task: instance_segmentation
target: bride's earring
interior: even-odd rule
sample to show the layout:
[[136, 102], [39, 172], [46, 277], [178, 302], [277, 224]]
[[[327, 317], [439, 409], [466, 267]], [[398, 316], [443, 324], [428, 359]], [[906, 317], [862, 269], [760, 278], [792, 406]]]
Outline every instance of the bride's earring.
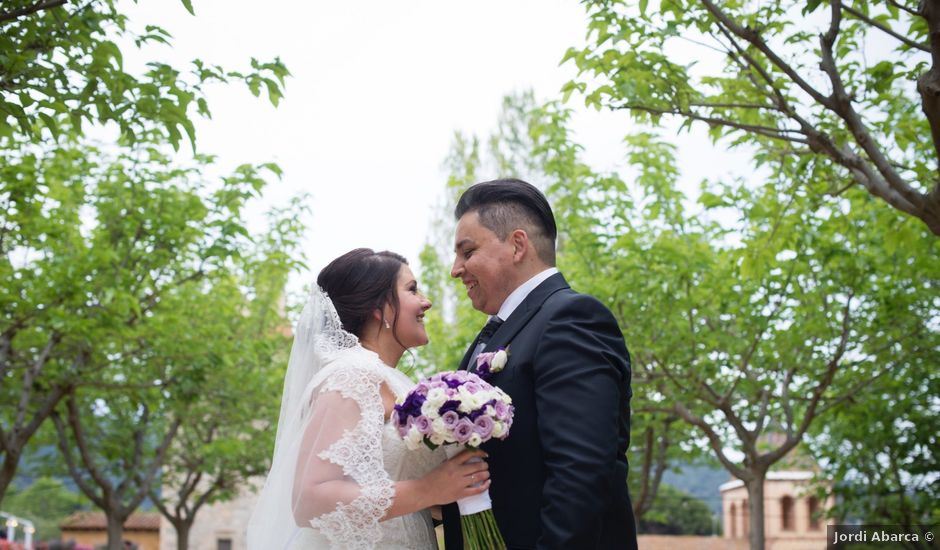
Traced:
[[387, 319], [385, 321], [385, 325], [386, 329], [390, 329], [391, 328], [389, 323]]

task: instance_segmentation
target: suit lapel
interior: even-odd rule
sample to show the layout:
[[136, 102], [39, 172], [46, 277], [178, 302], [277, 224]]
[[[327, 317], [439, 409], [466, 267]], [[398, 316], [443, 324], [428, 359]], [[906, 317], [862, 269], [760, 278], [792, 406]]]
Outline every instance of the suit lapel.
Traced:
[[459, 370], [467, 370], [470, 357], [473, 351], [477, 344], [478, 338], [475, 338], [471, 345], [467, 349], [461, 361], [459, 366]]
[[[505, 347], [518, 332], [526, 325], [529, 320], [541, 307], [545, 300], [557, 291], [569, 288], [568, 284], [561, 273], [556, 273], [544, 281], [534, 289], [502, 324], [490, 339], [487, 348], [500, 347]], [[459, 366], [459, 370], [467, 370], [470, 357], [477, 343], [476, 337], [466, 351]]]
[[556, 273], [544, 281], [532, 291], [504, 322], [494, 334], [489, 341], [486, 349], [494, 349], [498, 347], [504, 347], [511, 342], [512, 338], [522, 329], [550, 296], [561, 290], [569, 288], [568, 284], [561, 273]]

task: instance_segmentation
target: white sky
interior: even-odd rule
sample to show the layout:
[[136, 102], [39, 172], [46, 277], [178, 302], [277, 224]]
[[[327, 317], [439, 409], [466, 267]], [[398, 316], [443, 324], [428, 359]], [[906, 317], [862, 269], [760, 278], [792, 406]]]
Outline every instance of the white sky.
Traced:
[[[264, 98], [255, 99], [240, 85], [213, 87], [208, 96], [214, 119], [197, 124], [199, 152], [216, 154], [225, 171], [242, 162], [277, 162], [285, 172], [283, 181], [268, 188], [263, 203], [284, 205], [289, 197], [305, 190], [312, 196], [305, 250], [310, 270], [299, 277], [306, 284], [331, 259], [359, 245], [401, 252], [417, 265], [417, 254], [428, 237], [430, 217], [447, 177], [441, 166], [456, 130], [485, 137], [495, 126], [504, 94], [533, 88], [538, 101], [557, 98], [560, 87], [575, 74], [572, 65], [558, 66], [567, 47], [583, 43], [588, 18], [575, 0], [448, 0], [317, 2], [193, 0], [197, 17], [191, 17], [177, 1], [146, 1], [125, 7], [134, 27], [155, 22], [173, 34], [173, 51], [163, 48], [146, 52], [146, 58], [160, 57], [182, 68], [193, 57], [235, 69], [247, 68], [251, 56], [265, 61], [279, 55], [292, 73], [281, 106], [275, 110]], [[596, 168], [608, 169], [623, 164], [622, 136], [628, 131], [625, 114], [586, 112], [575, 99], [571, 106], [579, 108], [573, 124], [578, 139], [585, 147], [585, 158]], [[683, 147], [683, 163], [692, 167], [690, 184], [696, 186], [706, 165], [713, 173], [720, 168], [709, 151]]]

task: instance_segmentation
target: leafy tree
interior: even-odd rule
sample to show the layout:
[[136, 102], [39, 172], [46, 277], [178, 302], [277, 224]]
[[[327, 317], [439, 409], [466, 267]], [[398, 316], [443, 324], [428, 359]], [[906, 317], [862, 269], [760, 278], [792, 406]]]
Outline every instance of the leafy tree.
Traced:
[[940, 66], [940, 8], [935, 1], [793, 0], [778, 2], [718, 2], [711, 0], [588, 0], [590, 44], [569, 50], [565, 58], [573, 61], [585, 78], [566, 85], [566, 93], [583, 92], [588, 105], [628, 111], [638, 121], [656, 125], [674, 118], [685, 128], [701, 122], [713, 140], [755, 151], [755, 162], [762, 165], [764, 156], [778, 152], [802, 159], [803, 171], [814, 175], [805, 181], [826, 183], [807, 187], [819, 195], [832, 195], [829, 208], [837, 208], [844, 193], [855, 196], [857, 186], [897, 209], [921, 220], [934, 235], [940, 235]]
[[49, 540], [59, 538], [60, 534], [59, 524], [67, 517], [77, 511], [89, 507], [89, 502], [80, 495], [66, 487], [62, 481], [51, 477], [39, 477], [21, 490], [11, 489], [4, 502], [4, 510], [11, 514], [21, 517], [30, 519], [34, 524], [36, 531], [34, 538], [38, 540]]
[[[59, 435], [59, 448], [77, 485], [108, 516], [109, 548], [120, 548], [122, 525], [148, 494], [154, 497], [161, 470], [167, 494], [155, 502], [177, 529], [180, 548], [186, 547], [188, 530], [202, 504], [231, 494], [245, 484], [248, 477], [266, 472], [275, 404], [269, 398], [276, 388], [286, 336], [277, 330], [286, 324], [277, 310], [280, 296], [264, 286], [270, 284], [283, 288], [302, 225], [277, 221], [272, 242], [280, 246], [272, 253], [251, 259], [247, 270], [217, 271], [207, 278], [182, 285], [165, 294], [147, 319], [134, 328], [128, 353], [112, 352], [99, 375], [111, 383], [82, 387], [69, 395], [52, 417]], [[256, 270], [269, 270], [278, 274], [275, 278]]]
[[[691, 212], [675, 186], [678, 175], [672, 146], [642, 131], [627, 137], [628, 158], [637, 173], [631, 186], [615, 174], [597, 174], [580, 161], [567, 129], [568, 111], [549, 104], [532, 129], [548, 175], [556, 178], [549, 191], [566, 234], [561, 252], [567, 274], [613, 309], [632, 347], [638, 392], [637, 410], [676, 416], [706, 439], [706, 449], [734, 476], [743, 480], [749, 493], [751, 548], [763, 548], [763, 488], [767, 472], [801, 442], [811, 427], [828, 412], [836, 410], [884, 375], [920, 362], [937, 363], [940, 335], [937, 328], [938, 246], [926, 229], [888, 209], [880, 209], [871, 195], [852, 194], [833, 203], [821, 200], [819, 191], [827, 181], [814, 181], [797, 169], [800, 160], [787, 156], [767, 160], [771, 171], [767, 183], [744, 188], [737, 183], [705, 182], [699, 212]], [[904, 247], [891, 234], [904, 232]]]
[[278, 409], [277, 400], [270, 398], [280, 391], [290, 348], [288, 323], [283, 312], [283, 291], [289, 271], [300, 256], [298, 238], [304, 228], [298, 217], [304, 212], [298, 201], [290, 211], [277, 213], [272, 220], [273, 230], [266, 236], [258, 253], [244, 259], [240, 275], [221, 282], [203, 311], [192, 312], [198, 317], [202, 350], [196, 352], [211, 358], [211, 366], [205, 372], [195, 400], [185, 405], [186, 421], [168, 450], [168, 455], [162, 466], [161, 491], [151, 485], [150, 498], [176, 530], [176, 546], [181, 550], [189, 547], [189, 533], [198, 513], [205, 505], [229, 499], [251, 485], [252, 479], [266, 474], [270, 466]]
[[[168, 34], [154, 25], [134, 34], [115, 2], [92, 0], [76, 6], [57, 1], [17, 1], [6, 2], [0, 12], [0, 195], [0, 273], [6, 282], [0, 293], [0, 399], [14, 405], [0, 410], [0, 502], [14, 475], [25, 447], [60, 401], [81, 385], [101, 385], [101, 372], [115, 354], [132, 355], [134, 334], [169, 292], [187, 284], [202, 281], [238, 253], [244, 231], [240, 208], [264, 185], [263, 169], [279, 174], [276, 165], [243, 166], [204, 196], [194, 191], [204, 184], [198, 174], [212, 164], [212, 158], [196, 155], [195, 166], [175, 168], [164, 150], [167, 143], [177, 147], [184, 132], [194, 144], [192, 116], [210, 114], [200, 85], [214, 81], [244, 79], [256, 96], [264, 86], [272, 102], [277, 102], [286, 70], [280, 63], [253, 63], [255, 71], [246, 75], [195, 62], [193, 75], [184, 79], [174, 67], [152, 62], [145, 76], [135, 76], [123, 70], [117, 40], [134, 38], [138, 47], [152, 41], [168, 43]], [[82, 121], [121, 131], [116, 147], [105, 149], [85, 140]]]
[[890, 375], [878, 380], [870, 390], [836, 411], [834, 418], [815, 429], [811, 444], [815, 453], [826, 466], [826, 472], [837, 483], [821, 483], [821, 496], [834, 495], [836, 506], [828, 512], [839, 524], [851, 520], [869, 524], [890, 524], [912, 529], [918, 525], [932, 525], [940, 521], [940, 492], [936, 480], [940, 467], [936, 451], [937, 435], [940, 431], [940, 420], [935, 401], [940, 392], [940, 379], [935, 372], [935, 363], [921, 361], [893, 371]]
[[709, 535], [716, 534], [716, 525], [715, 518], [706, 504], [702, 501], [668, 484], [662, 484], [659, 489], [655, 500], [643, 521], [639, 522], [639, 532], [650, 534], [691, 535]]
[[[157, 133], [161, 140], [178, 148], [184, 134], [195, 147], [194, 115], [209, 117], [210, 112], [203, 90], [205, 84], [216, 82], [244, 81], [256, 97], [264, 89], [275, 106], [282, 95], [283, 79], [289, 74], [279, 59], [269, 62], [251, 61], [251, 72], [230, 71], [195, 59], [189, 74], [165, 63], [150, 62], [142, 76], [124, 70], [123, 53], [117, 44], [133, 42], [138, 49], [152, 43], [169, 45], [171, 37], [164, 29], [152, 24], [136, 30], [115, 0], [91, 0], [74, 4], [61, 0], [9, 0], [4, 2], [0, 14], [0, 129], [0, 146], [7, 146], [19, 134], [36, 141], [48, 136], [83, 135], [83, 125], [112, 125], [118, 129], [124, 142], [132, 143], [143, 135]], [[181, 0], [186, 9], [193, 14], [192, 0]]]
[[[153, 144], [110, 153], [84, 146], [51, 146], [35, 153], [0, 152], [17, 161], [1, 164], [4, 209], [2, 277], [9, 282], [0, 295], [4, 318], [0, 335], [4, 400], [17, 406], [3, 409], [0, 436], [3, 463], [0, 490], [7, 488], [24, 446], [61, 399], [79, 386], [120, 386], [126, 378], [106, 376], [107, 365], [145, 359], [147, 353], [157, 353], [142, 336], [159, 325], [159, 309], [173, 293], [207, 280], [211, 274], [227, 272], [226, 261], [243, 248], [241, 208], [265, 183], [256, 167], [242, 166], [212, 191], [203, 191], [211, 186], [199, 177], [208, 159], [201, 158], [192, 168], [171, 168], [166, 158]], [[176, 345], [171, 333], [164, 343]]]
[[59, 435], [59, 448], [70, 474], [84, 495], [105, 513], [107, 522], [108, 546], [109, 550], [121, 550], [124, 523], [146, 498], [149, 489], [158, 479], [159, 470], [165, 458], [169, 446], [182, 424], [182, 415], [173, 413], [160, 398], [160, 388], [150, 390], [98, 392], [80, 391], [69, 394], [51, 418]]

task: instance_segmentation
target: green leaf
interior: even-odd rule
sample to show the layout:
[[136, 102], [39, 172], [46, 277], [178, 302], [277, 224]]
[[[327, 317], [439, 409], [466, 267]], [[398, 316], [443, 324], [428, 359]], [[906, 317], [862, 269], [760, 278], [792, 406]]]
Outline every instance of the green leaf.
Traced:
[[48, 114], [44, 112], [39, 112], [38, 114], [39, 118], [43, 120], [45, 126], [50, 132], [55, 140], [59, 140], [59, 132], [58, 125], [54, 118]]

